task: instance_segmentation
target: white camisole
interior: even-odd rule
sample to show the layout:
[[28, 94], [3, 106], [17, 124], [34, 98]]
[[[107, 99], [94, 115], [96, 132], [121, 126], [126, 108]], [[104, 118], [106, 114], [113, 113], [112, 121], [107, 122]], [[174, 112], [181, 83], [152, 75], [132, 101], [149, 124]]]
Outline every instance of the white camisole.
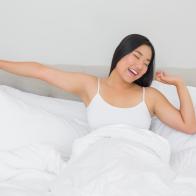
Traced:
[[143, 86], [143, 96], [142, 101], [138, 104], [132, 107], [127, 107], [123, 108], [114, 106], [105, 101], [101, 96], [99, 92], [100, 86], [100, 82], [98, 78], [98, 86], [96, 95], [93, 97], [90, 103], [87, 107], [87, 117], [89, 125], [92, 130], [106, 125], [119, 124], [129, 124], [133, 126], [135, 126], [139, 128], [149, 129], [151, 121], [151, 116], [145, 102], [145, 89]]

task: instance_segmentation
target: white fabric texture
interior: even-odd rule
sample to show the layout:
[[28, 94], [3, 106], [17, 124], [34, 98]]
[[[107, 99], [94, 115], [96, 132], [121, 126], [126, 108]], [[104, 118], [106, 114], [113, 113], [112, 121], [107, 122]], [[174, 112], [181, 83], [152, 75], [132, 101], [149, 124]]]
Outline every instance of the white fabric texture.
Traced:
[[[126, 124], [106, 126], [95, 130], [89, 134], [89, 130], [86, 129], [85, 108], [81, 105], [72, 101], [63, 100], [45, 97], [23, 92], [6, 86], [0, 86], [0, 116], [1, 120], [0, 139], [0, 195], [7, 196], [62, 196], [67, 195], [72, 196], [101, 196], [105, 195], [110, 196], [135, 195], [144, 196], [148, 195], [153, 196], [196, 196], [196, 140], [195, 136], [184, 134], [169, 128], [161, 122], [153, 121], [154, 130], [158, 135], [145, 129], [141, 129]], [[163, 92], [165, 91], [168, 98], [172, 103], [177, 106], [175, 87], [161, 84], [156, 87]], [[196, 106], [196, 88], [188, 87], [194, 102]], [[70, 157], [71, 149], [73, 153], [69, 162], [65, 163], [65, 156]], [[74, 149], [71, 148], [74, 141]]]
[[183, 177], [182, 173], [179, 174], [171, 168], [169, 163], [170, 157], [170, 150], [167, 140], [156, 134], [148, 130], [136, 128], [131, 125], [114, 125], [102, 127], [95, 130], [88, 135], [75, 141], [73, 151], [73, 155], [68, 162], [66, 167], [56, 180], [51, 183], [51, 191], [54, 196], [61, 196], [65, 195], [74, 196], [114, 196], [131, 195], [144, 196], [148, 195], [153, 196], [195, 196], [196, 192], [196, 178], [189, 175]]
[[0, 150], [10, 150], [22, 146], [37, 143], [52, 144], [61, 152], [65, 159], [68, 159], [70, 155], [73, 141], [77, 138], [82, 136], [88, 133], [88, 127], [87, 122], [85, 119], [85, 114], [83, 106], [73, 101], [66, 101], [58, 99], [53, 100], [46, 97], [30, 94], [26, 93], [26, 98], [24, 98], [25, 93], [4, 86], [3, 88], [1, 85], [0, 92], [0, 117], [1, 121], [0, 138]]
[[141, 102], [135, 106], [131, 107], [123, 108], [114, 106], [106, 102], [101, 96], [99, 91], [100, 89], [100, 80], [98, 77], [98, 82], [97, 91], [95, 95], [92, 99], [90, 103], [87, 108], [87, 117], [89, 125], [91, 129], [91, 130], [107, 125], [117, 124], [121, 123], [126, 124], [130, 124], [137, 127], [142, 128], [149, 129], [151, 121], [151, 116], [146, 105], [145, 100], [145, 88], [143, 88], [143, 94], [141, 91]]
[[59, 174], [63, 167], [65, 167], [66, 163], [62, 158], [60, 153], [57, 151], [55, 149], [52, 145], [40, 144], [31, 144], [33, 145], [29, 145], [13, 149], [14, 150], [4, 151], [0, 151], [0, 182], [7, 180], [18, 180], [30, 178], [34, 177], [38, 178], [39, 176], [43, 177], [43, 173], [45, 172], [45, 177], [50, 180], [55, 174], [55, 176]]
[[70, 100], [56, 98], [43, 96], [27, 92], [22, 91], [18, 89], [8, 86], [4, 85], [0, 85], [0, 92], [3, 92], [10, 96], [27, 104], [33, 106], [37, 107], [51, 113], [56, 115], [65, 119], [76, 119], [87, 122], [86, 115], [86, 110], [85, 106], [82, 102]]
[[[178, 152], [182, 150], [188, 149], [192, 147], [196, 147], [196, 135], [192, 135], [186, 134], [170, 127], [166, 125], [166, 124], [162, 122], [156, 117], [155, 116], [152, 120], [150, 129], [154, 132], [162, 136], [168, 140], [171, 147], [172, 154], [173, 153]], [[157, 81], [153, 81], [152, 86], [153, 87], [157, 89], [164, 94], [169, 101], [176, 107], [179, 108], [179, 101], [177, 93], [175, 86], [171, 85], [164, 84], [162, 83]], [[195, 113], [196, 111], [196, 87], [189, 86], [187, 87], [188, 89], [190, 94], [195, 108]]]
[[48, 189], [50, 182], [56, 178], [66, 165], [66, 163], [62, 158], [60, 152], [56, 151], [54, 147], [50, 145], [40, 144], [34, 144], [26, 146], [20, 147], [12, 150], [6, 151], [0, 151], [0, 195], [5, 196], [39, 196], [37, 195], [43, 196], [49, 193]]

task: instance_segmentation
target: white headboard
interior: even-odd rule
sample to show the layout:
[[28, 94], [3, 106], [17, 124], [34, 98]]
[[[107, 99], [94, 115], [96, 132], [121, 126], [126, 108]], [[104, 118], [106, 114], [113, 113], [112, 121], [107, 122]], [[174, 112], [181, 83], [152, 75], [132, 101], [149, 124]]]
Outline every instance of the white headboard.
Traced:
[[[6, 85], [11, 86], [24, 91], [34, 93], [40, 95], [53, 97], [60, 98], [70, 99], [75, 100], [79, 100], [79, 98], [69, 93], [65, 92], [64, 91], [45, 82], [37, 79], [24, 77], [23, 76], [19, 76], [0, 70], [0, 85]], [[74, 71], [87, 73], [92, 74], [99, 77], [103, 77], [108, 76], [109, 72], [110, 66], [88, 66], [68, 65], [54, 65], [54, 67], [65, 71]], [[196, 86], [196, 68], [190, 68], [186, 69], [178, 68], [166, 67], [164, 67], [160, 69], [173, 74], [177, 74], [179, 75], [185, 80], [187, 85]]]

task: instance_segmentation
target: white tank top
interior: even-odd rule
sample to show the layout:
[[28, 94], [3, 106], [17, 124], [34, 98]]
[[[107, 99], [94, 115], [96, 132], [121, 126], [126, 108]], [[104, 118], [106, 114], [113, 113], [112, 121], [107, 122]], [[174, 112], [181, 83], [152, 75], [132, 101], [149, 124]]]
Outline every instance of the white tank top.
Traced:
[[98, 86], [96, 95], [93, 97], [90, 103], [87, 107], [87, 117], [89, 125], [92, 130], [106, 125], [119, 124], [129, 124], [136, 127], [145, 129], [149, 129], [151, 122], [151, 116], [145, 102], [145, 89], [143, 86], [143, 96], [142, 101], [138, 104], [136, 106], [123, 108], [114, 106], [105, 101], [101, 96], [99, 92], [100, 85], [99, 78], [98, 81]]

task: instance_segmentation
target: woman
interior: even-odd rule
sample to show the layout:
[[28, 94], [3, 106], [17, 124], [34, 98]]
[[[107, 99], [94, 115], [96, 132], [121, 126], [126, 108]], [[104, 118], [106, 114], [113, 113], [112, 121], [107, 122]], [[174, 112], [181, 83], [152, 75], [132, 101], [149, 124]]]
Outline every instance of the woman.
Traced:
[[186, 133], [191, 134], [196, 133], [196, 121], [192, 102], [187, 89], [182, 79], [176, 76], [172, 76], [161, 72], [156, 72], [156, 78], [158, 81], [176, 86], [180, 102], [180, 108], [178, 109], [171, 105], [165, 97], [157, 90], [151, 87], [149, 87], [153, 78], [154, 60], [155, 54], [153, 46], [147, 38], [141, 35], [135, 34], [131, 34], [124, 38], [116, 49], [113, 58], [110, 73], [108, 77], [99, 79], [92, 75], [81, 73], [66, 72], [59, 70], [34, 62], [20, 62], [0, 61], [0, 69], [19, 75], [37, 78], [45, 81], [75, 95], [79, 96], [86, 106], [87, 108], [87, 115], [91, 128], [97, 128], [107, 124], [120, 123], [125, 123], [147, 129], [149, 128], [152, 116], [155, 115], [163, 122], [169, 126]]

